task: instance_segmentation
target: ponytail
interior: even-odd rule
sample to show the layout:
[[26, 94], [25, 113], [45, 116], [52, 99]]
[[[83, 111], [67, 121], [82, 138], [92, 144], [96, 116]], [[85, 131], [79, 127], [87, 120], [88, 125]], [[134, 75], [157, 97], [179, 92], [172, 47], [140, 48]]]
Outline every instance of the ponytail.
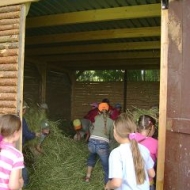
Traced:
[[105, 110], [102, 111], [104, 122], [104, 134], [107, 135], [107, 111]]
[[138, 144], [135, 138], [136, 138], [136, 133], [135, 135], [136, 129], [136, 125], [132, 119], [128, 117], [126, 113], [123, 113], [118, 116], [118, 117], [114, 122], [114, 127], [117, 134], [118, 135], [122, 138], [128, 138], [130, 142], [130, 146], [132, 154], [134, 166], [135, 171], [136, 179], [137, 184], [143, 184], [146, 178], [145, 171], [145, 164], [142, 156], [140, 152]]
[[140, 152], [137, 141], [134, 139], [132, 139], [130, 140], [131, 144], [131, 148], [133, 160], [135, 170], [136, 180], [137, 184], [143, 184], [146, 178], [146, 177], [144, 169], [144, 161], [140, 153]]

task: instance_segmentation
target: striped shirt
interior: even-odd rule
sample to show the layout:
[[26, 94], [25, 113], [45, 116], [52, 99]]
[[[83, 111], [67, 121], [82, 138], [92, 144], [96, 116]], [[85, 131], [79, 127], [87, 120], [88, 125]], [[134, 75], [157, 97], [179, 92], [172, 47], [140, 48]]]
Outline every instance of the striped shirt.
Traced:
[[9, 178], [12, 170], [25, 168], [24, 167], [24, 161], [23, 154], [12, 145], [14, 144], [7, 143], [3, 141], [1, 141], [0, 144], [0, 180], [0, 190], [9, 190], [9, 186], [8, 188], [9, 182]]

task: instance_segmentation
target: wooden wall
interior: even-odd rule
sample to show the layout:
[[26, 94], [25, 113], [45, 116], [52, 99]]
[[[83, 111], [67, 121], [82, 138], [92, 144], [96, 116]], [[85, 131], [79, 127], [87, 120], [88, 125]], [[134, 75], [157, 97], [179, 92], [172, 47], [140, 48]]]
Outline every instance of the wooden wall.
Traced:
[[24, 100], [27, 102], [39, 102], [40, 100], [40, 82], [41, 78], [37, 68], [35, 64], [31, 63], [29, 63], [25, 61], [24, 70]]
[[[73, 87], [72, 110], [72, 119], [76, 118], [80, 118], [82, 117], [89, 111], [90, 107], [90, 103], [95, 102], [101, 102], [103, 98], [108, 98], [110, 101], [111, 105], [113, 105], [117, 103], [121, 103], [123, 106], [124, 98], [124, 91], [123, 82], [76, 82]], [[159, 99], [159, 82], [128, 82], [127, 87], [127, 95], [126, 99], [127, 105], [127, 109], [132, 109], [134, 105], [134, 107], [148, 109], [152, 106], [158, 105]]]
[[53, 118], [58, 119], [70, 120], [71, 116], [71, 85], [70, 80], [69, 80], [67, 75], [63, 73], [54, 72], [52, 71], [48, 71], [47, 78], [47, 84], [46, 89], [47, 87], [47, 93], [46, 97], [50, 112], [50, 116], [52, 115]]
[[23, 68], [24, 60], [23, 62], [24, 48], [25, 28], [25, 21], [26, 11], [25, 6], [19, 5], [14, 6], [10, 6], [0, 7], [0, 114], [5, 114], [10, 113], [14, 114], [18, 113], [21, 115], [22, 111], [21, 106], [22, 108], [23, 88]]
[[[124, 92], [123, 82], [79, 82], [73, 83], [73, 86], [65, 73], [61, 73], [48, 70], [47, 73], [46, 98], [46, 102], [49, 107], [49, 114], [51, 118], [58, 119], [71, 120], [75, 118], [81, 118], [89, 111], [90, 107], [90, 103], [95, 102], [101, 102], [103, 98], [108, 98], [113, 106], [116, 103], [121, 103], [123, 106]], [[151, 106], [158, 105], [159, 97], [159, 82], [129, 82], [127, 89], [127, 108], [130, 109], [134, 106], [140, 108], [150, 108]], [[31, 64], [26, 62], [25, 66], [24, 75], [24, 99], [27, 101], [39, 103], [40, 101], [41, 77], [35, 64]]]
[[[55, 119], [61, 119], [70, 120], [71, 116], [71, 85], [66, 74], [47, 70], [46, 89], [46, 101], [44, 101], [48, 104], [49, 110], [49, 114], [50, 118]], [[41, 103], [41, 90], [42, 78], [40, 73], [38, 70], [37, 66], [33, 63], [31, 63], [26, 60], [25, 62], [24, 73], [24, 100], [28, 103]]]

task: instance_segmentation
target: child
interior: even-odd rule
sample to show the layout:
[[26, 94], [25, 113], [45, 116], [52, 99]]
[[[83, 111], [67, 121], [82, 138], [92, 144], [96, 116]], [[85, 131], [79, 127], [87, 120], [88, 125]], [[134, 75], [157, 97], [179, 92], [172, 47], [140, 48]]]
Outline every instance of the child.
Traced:
[[[23, 111], [22, 126], [22, 137], [23, 153], [25, 150], [25, 146], [26, 142], [27, 142], [40, 136], [40, 133], [31, 131], [29, 128], [29, 127], [24, 117], [24, 115], [25, 115], [28, 108], [29, 108], [28, 104], [24, 101], [23, 104]], [[22, 176], [24, 180], [24, 187], [26, 187], [27, 186], [29, 182], [29, 178], [28, 174], [27, 167], [24, 167], [22, 170]]]
[[113, 120], [117, 119], [117, 117], [121, 114], [121, 110], [122, 108], [121, 104], [117, 103], [117, 105], [116, 103], [114, 107], [110, 112], [110, 118]]
[[109, 107], [107, 103], [100, 103], [98, 108], [100, 112], [100, 114], [95, 117], [95, 120], [92, 132], [91, 131], [91, 135], [89, 139], [88, 148], [90, 152], [87, 162], [88, 167], [87, 168], [87, 173], [85, 179], [86, 182], [89, 182], [91, 176], [92, 170], [95, 165], [96, 161], [96, 156], [97, 154], [100, 158], [101, 162], [104, 172], [104, 183], [106, 184], [108, 180], [108, 167], [109, 147], [109, 143], [112, 131], [113, 125], [113, 120], [109, 118], [109, 114], [108, 113]]
[[24, 116], [26, 112], [29, 107], [27, 103], [24, 101], [23, 106], [23, 111], [22, 126], [22, 145], [24, 146], [26, 142], [30, 140], [35, 139], [35, 138], [40, 136], [40, 133], [33, 132], [30, 130], [28, 125], [24, 117]]
[[41, 130], [41, 134], [39, 143], [37, 144], [36, 148], [38, 152], [43, 153], [42, 146], [42, 144], [44, 140], [46, 137], [47, 136], [49, 135], [50, 131], [50, 126], [48, 121], [46, 120], [42, 120], [40, 123]]
[[0, 189], [7, 190], [12, 189], [16, 190], [22, 188], [23, 184], [23, 180], [21, 176], [21, 169], [24, 168], [24, 160], [23, 156], [21, 152], [15, 148], [16, 140], [17, 142], [20, 137], [21, 133], [21, 122], [19, 118], [15, 115], [8, 114], [6, 115], [2, 115], [0, 118], [0, 132], [3, 138], [0, 143], [0, 174], [1, 172], [0, 179]]
[[[153, 134], [154, 134], [156, 121], [155, 119], [148, 115], [143, 115], [139, 117], [138, 124], [138, 129], [139, 133], [136, 134], [136, 138], [137, 142], [138, 142], [146, 147], [150, 152], [151, 157], [156, 164], [157, 157], [158, 141], [156, 139], [152, 138]], [[154, 190], [154, 182], [153, 178], [150, 178], [150, 190]]]
[[92, 124], [90, 120], [86, 119], [75, 119], [73, 122], [74, 130], [75, 128], [76, 134], [74, 136], [74, 140], [78, 140], [79, 141], [83, 138], [85, 138], [85, 142], [88, 142], [88, 140], [90, 136], [90, 130], [92, 126]]
[[135, 141], [136, 135], [134, 132], [136, 131], [136, 125], [132, 120], [127, 117], [126, 113], [122, 113], [114, 122], [114, 137], [120, 145], [111, 152], [109, 159], [109, 179], [110, 179], [106, 185], [105, 189], [108, 190], [114, 189], [121, 190], [131, 189], [134, 190], [138, 189], [139, 190], [149, 190], [149, 180], [148, 176], [153, 177], [155, 176], [155, 172], [153, 168], [154, 164], [153, 160], [151, 159], [150, 154], [147, 148], [142, 145], [138, 144], [136, 140]]
[[90, 112], [89, 110], [88, 112], [84, 117], [85, 119], [89, 119], [92, 123], [96, 120], [94, 119], [98, 114], [99, 110], [98, 109], [98, 103], [94, 102], [95, 103], [90, 104], [91, 108]]

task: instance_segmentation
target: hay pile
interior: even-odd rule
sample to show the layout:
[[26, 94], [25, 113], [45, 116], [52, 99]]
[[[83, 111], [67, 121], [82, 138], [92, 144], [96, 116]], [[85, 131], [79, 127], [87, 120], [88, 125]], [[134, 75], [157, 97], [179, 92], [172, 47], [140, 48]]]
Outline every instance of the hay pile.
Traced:
[[[104, 185], [103, 178], [103, 170], [101, 166], [100, 161], [98, 161], [93, 172], [92, 177], [90, 183], [84, 182], [83, 179], [86, 173], [86, 164], [88, 153], [87, 144], [83, 142], [77, 142], [72, 139], [68, 137], [64, 136], [60, 129], [58, 128], [59, 122], [50, 121], [50, 134], [44, 141], [42, 146], [44, 152], [43, 154], [35, 155], [31, 156], [31, 159], [34, 161], [27, 164], [27, 170], [28, 168], [30, 178], [30, 182], [26, 189], [27, 190], [74, 190], [78, 189], [85, 190], [98, 190], [103, 189]], [[36, 131], [37, 128], [33, 127], [38, 123], [40, 119], [35, 118], [37, 114], [36, 111], [30, 109], [30, 112], [32, 112], [31, 118], [27, 117], [27, 121], [31, 124], [33, 123], [32, 129]], [[27, 154], [31, 155], [31, 153]]]
[[158, 107], [153, 107], [150, 109], [142, 109], [135, 107], [134, 107], [133, 111], [128, 110], [126, 111], [129, 116], [131, 116], [135, 122], [137, 124], [138, 124], [138, 120], [141, 115], [148, 115], [155, 119], [156, 120], [155, 129], [154, 135], [151, 137], [158, 139], [158, 126], [159, 126], [158, 122], [159, 118], [158, 119], [159, 115], [159, 111]]
[[150, 109], [142, 109], [135, 107], [134, 106], [132, 111], [128, 110], [127, 109], [127, 114], [132, 117], [135, 122], [138, 123], [138, 120], [141, 115], [148, 115], [155, 119], [156, 120], [156, 124], [158, 124], [158, 119], [159, 111], [157, 107], [154, 107]]

